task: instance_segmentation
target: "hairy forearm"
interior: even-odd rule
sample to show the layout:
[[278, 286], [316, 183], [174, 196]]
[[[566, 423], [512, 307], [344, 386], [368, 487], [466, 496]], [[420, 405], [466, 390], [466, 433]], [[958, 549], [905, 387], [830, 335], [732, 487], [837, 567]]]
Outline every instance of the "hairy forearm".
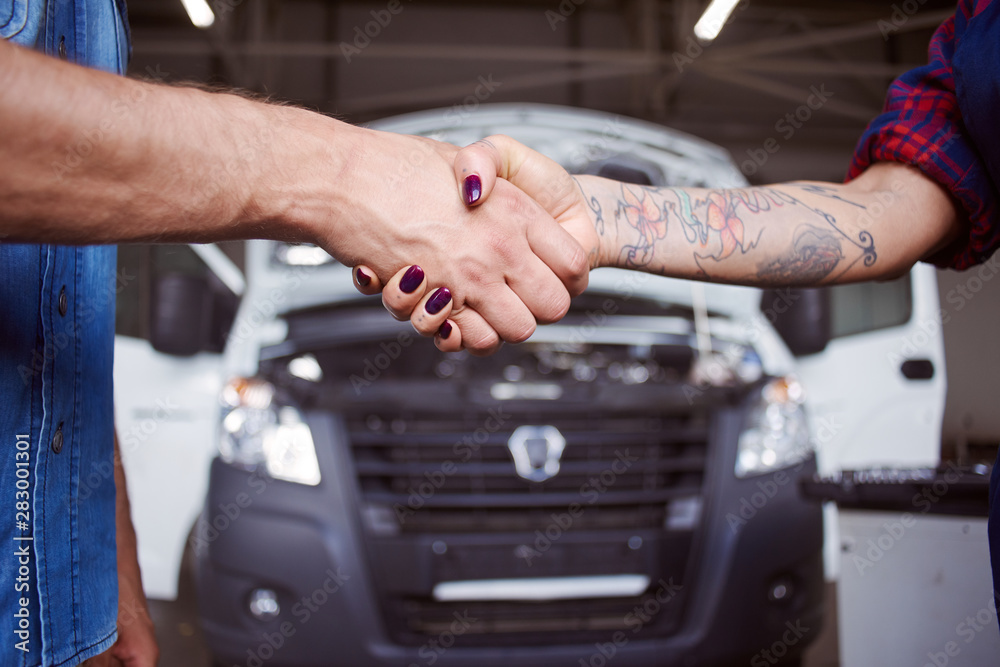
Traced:
[[[67, 243], [95, 243], [150, 240], [204, 242], [225, 239], [255, 237], [310, 241], [314, 232], [295, 220], [297, 170], [318, 155], [335, 175], [339, 158], [348, 152], [346, 138], [355, 128], [324, 118], [323, 136], [316, 136], [316, 115], [302, 110], [254, 102], [238, 96], [146, 83], [76, 66], [0, 41], [0, 165], [0, 237], [10, 240]], [[335, 145], [342, 149], [338, 154], [328, 154]]]
[[804, 286], [892, 278], [949, 240], [956, 231], [956, 213], [949, 197], [922, 174], [902, 165], [878, 165], [848, 185], [805, 182], [735, 189], [653, 188], [628, 185], [594, 177], [577, 177], [600, 240], [599, 265], [641, 270], [676, 277], [763, 286], [786, 285]]

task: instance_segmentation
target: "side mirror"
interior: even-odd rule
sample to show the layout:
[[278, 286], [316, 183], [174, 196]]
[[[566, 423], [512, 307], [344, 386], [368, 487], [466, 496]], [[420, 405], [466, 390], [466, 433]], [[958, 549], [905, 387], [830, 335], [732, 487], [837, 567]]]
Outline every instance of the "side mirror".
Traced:
[[154, 349], [163, 353], [179, 356], [191, 356], [206, 348], [209, 338], [212, 321], [212, 297], [207, 278], [179, 273], [169, 273], [157, 277], [152, 285], [151, 303], [149, 315], [149, 339]]
[[803, 356], [822, 352], [830, 341], [832, 335], [830, 294], [827, 288], [785, 288], [764, 290], [761, 301], [761, 311], [772, 324], [795, 356]]

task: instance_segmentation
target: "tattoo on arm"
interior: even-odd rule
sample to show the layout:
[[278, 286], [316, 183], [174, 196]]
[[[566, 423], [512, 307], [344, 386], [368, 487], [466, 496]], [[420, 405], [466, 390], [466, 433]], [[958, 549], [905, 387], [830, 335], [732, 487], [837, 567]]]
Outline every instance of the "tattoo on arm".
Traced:
[[[579, 179], [574, 176], [573, 179], [579, 189], [593, 216], [593, 222], [596, 233], [603, 239], [606, 235], [606, 227], [603, 212], [603, 208], [597, 196], [589, 194], [584, 188]], [[592, 268], [598, 266], [599, 256], [599, 247], [595, 247], [590, 250], [588, 259]]]
[[599, 235], [603, 236], [605, 233], [605, 223], [603, 215], [603, 209], [597, 197], [589, 194], [580, 183], [578, 178], [573, 177], [573, 180], [576, 184], [594, 216], [594, 223], [595, 229]]
[[622, 197], [617, 203], [615, 217], [619, 225], [622, 218], [638, 232], [638, 238], [634, 244], [622, 246], [622, 254], [625, 265], [630, 268], [644, 267], [653, 259], [657, 242], [666, 237], [668, 216], [664, 200], [661, 196], [657, 196], [656, 191], [648, 188], [622, 184]]
[[830, 275], [844, 257], [840, 240], [834, 232], [809, 225], [801, 225], [796, 231], [792, 248], [788, 253], [761, 266], [756, 275], [764, 285], [782, 285], [793, 283], [818, 284]]
[[[791, 236], [791, 246], [776, 252], [772, 249], [744, 278], [749, 282], [764, 284], [817, 284], [841, 276], [859, 262], [870, 268], [877, 260], [874, 239], [869, 231], [848, 232], [841, 228], [837, 217], [816, 203], [817, 197], [864, 209], [863, 205], [844, 198], [836, 188], [805, 183], [782, 188], [762, 187], [708, 191], [696, 196], [683, 189], [646, 187], [621, 184], [614, 220], [619, 234], [628, 240], [621, 248], [620, 265], [630, 268], [657, 267], [653, 260], [675, 219], [692, 251], [701, 278], [713, 279], [724, 261], [746, 255], [759, 246], [764, 234]], [[600, 235], [604, 235], [603, 211], [594, 198], [589, 203], [598, 220]], [[758, 214], [780, 214], [781, 223]], [[777, 228], [784, 224], [794, 225], [794, 230]], [[669, 243], [678, 243], [677, 237], [672, 237]]]

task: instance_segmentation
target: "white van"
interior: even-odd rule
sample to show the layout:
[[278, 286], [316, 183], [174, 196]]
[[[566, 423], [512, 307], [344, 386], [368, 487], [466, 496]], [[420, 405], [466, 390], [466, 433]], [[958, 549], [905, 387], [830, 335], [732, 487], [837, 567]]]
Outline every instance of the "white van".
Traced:
[[[821, 510], [799, 499], [795, 479], [817, 469], [937, 465], [945, 386], [941, 330], [926, 325], [939, 311], [934, 269], [919, 265], [901, 280], [812, 290], [761, 290], [694, 283], [610, 270], [597, 271], [565, 322], [540, 328], [530, 341], [484, 360], [441, 354], [352, 288], [349, 272], [317, 248], [251, 241], [236, 263], [214, 246], [130, 247], [120, 252], [121, 275], [135, 275], [137, 289], [122, 291], [116, 359], [116, 406], [147, 595], [171, 599], [191, 528], [206, 637], [218, 657], [247, 662], [277, 648], [262, 638], [279, 632], [283, 662], [315, 664], [335, 646], [345, 665], [433, 664], [593, 664], [612, 650], [637, 666], [673, 657], [706, 661], [754, 658], [761, 636], [780, 636], [797, 618], [819, 623], [823, 574]], [[746, 183], [724, 150], [652, 124], [580, 110], [536, 105], [487, 105], [464, 117], [435, 110], [382, 121], [377, 128], [466, 144], [488, 134], [506, 133], [579, 173], [596, 173], [641, 184], [736, 187]], [[455, 649], [441, 652], [438, 641], [464, 608], [479, 620], [451, 638]], [[816, 634], [787, 649], [795, 656]], [[833, 575], [837, 560], [828, 553], [826, 571]]]

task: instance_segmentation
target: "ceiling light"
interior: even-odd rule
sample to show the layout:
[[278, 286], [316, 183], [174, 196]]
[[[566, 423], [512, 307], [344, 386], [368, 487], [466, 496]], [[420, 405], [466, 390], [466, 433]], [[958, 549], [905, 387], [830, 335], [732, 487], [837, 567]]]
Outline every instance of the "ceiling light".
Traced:
[[206, 0], [181, 0], [182, 3], [190, 19], [195, 26], [202, 29], [206, 29], [213, 25], [215, 17]]
[[704, 42], [711, 42], [716, 38], [738, 4], [741, 0], [712, 0], [699, 20], [694, 27], [694, 35]]

